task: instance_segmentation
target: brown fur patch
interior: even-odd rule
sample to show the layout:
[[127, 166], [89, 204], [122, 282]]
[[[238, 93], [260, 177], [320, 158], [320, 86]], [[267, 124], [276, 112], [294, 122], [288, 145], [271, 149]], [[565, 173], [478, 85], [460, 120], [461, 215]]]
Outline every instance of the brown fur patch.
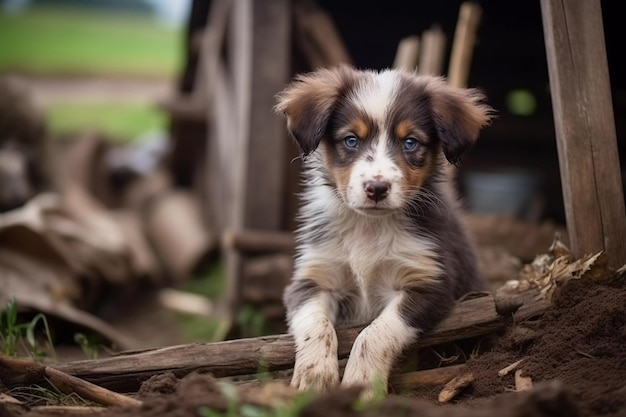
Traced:
[[345, 166], [339, 166], [333, 167], [331, 171], [333, 176], [333, 179], [336, 185], [336, 187], [342, 195], [346, 192], [349, 183], [351, 172], [351, 165]]
[[423, 149], [424, 154], [423, 156], [425, 163], [420, 167], [413, 167], [403, 158], [399, 161], [398, 165], [403, 175], [403, 180], [402, 189], [407, 191], [409, 195], [415, 194], [415, 190], [419, 189], [422, 185], [432, 174], [435, 167], [434, 161], [435, 157], [431, 149]]
[[297, 275], [300, 278], [305, 278], [315, 282], [320, 289], [324, 291], [335, 291], [339, 289], [345, 288], [345, 283], [348, 282], [347, 271], [333, 265], [333, 267], [326, 267], [322, 265], [309, 265], [299, 269]]
[[368, 137], [370, 129], [369, 130], [368, 124], [364, 120], [358, 119], [352, 123], [352, 129], [350, 130], [356, 134], [358, 138], [362, 139]]
[[400, 140], [404, 140], [409, 137], [414, 137], [422, 142], [426, 139], [426, 135], [419, 129], [417, 127], [412, 121], [408, 120], [402, 120], [396, 124], [394, 131], [396, 138]]

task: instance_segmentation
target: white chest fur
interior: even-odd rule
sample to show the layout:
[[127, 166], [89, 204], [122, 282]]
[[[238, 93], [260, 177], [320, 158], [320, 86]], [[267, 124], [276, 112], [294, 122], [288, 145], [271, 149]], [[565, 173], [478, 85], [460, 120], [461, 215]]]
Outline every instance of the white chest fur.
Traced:
[[[404, 288], [417, 282], [436, 278], [440, 272], [433, 241], [408, 229], [408, 223], [401, 213], [393, 213], [381, 216], [367, 216], [356, 212], [347, 207], [328, 186], [318, 186], [311, 189], [307, 195], [302, 211], [303, 223], [300, 233], [302, 240], [296, 265], [297, 269], [304, 270], [311, 267], [322, 267], [330, 276], [326, 277], [331, 287], [337, 290], [348, 290], [356, 287], [364, 302], [359, 316], [366, 317], [376, 313]], [[321, 229], [325, 230], [322, 238], [311, 238]]]

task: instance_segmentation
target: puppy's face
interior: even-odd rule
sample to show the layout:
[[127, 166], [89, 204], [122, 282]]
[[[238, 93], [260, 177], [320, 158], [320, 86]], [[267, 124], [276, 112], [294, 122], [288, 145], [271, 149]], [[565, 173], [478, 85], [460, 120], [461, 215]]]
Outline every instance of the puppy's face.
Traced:
[[299, 78], [280, 94], [277, 109], [285, 113], [288, 120], [288, 128], [306, 156], [315, 151], [320, 153], [326, 173], [347, 205], [358, 212], [373, 215], [389, 213], [402, 207], [420, 188], [426, 179], [438, 168], [439, 156], [442, 151], [450, 162], [458, 163], [473, 144], [481, 127], [488, 123], [490, 108], [480, 103], [483, 97], [475, 90], [450, 88], [441, 79], [388, 70], [383, 72], [359, 71], [344, 66], [329, 70], [325, 69]]

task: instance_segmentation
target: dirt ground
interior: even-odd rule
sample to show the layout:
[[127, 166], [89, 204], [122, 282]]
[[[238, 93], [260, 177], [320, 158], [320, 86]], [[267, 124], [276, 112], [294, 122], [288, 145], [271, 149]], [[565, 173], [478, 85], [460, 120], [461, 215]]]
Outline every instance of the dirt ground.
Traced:
[[[302, 405], [299, 416], [336, 417], [387, 415], [456, 416], [502, 416], [506, 417], [523, 416], [602, 416], [613, 417], [626, 416], [626, 287], [623, 278], [610, 284], [598, 284], [591, 281], [573, 280], [558, 290], [553, 306], [539, 319], [522, 323], [495, 337], [485, 351], [469, 359], [467, 365], [475, 377], [473, 384], [450, 405], [437, 405], [437, 395], [441, 387], [400, 395], [391, 394], [381, 402], [361, 409], [354, 407], [359, 389], [339, 390], [313, 398]], [[137, 395], [145, 404], [140, 408], [112, 408], [96, 415], [109, 417], [148, 416], [184, 417], [188, 416], [227, 415], [228, 402], [216, 380], [206, 374], [194, 373], [179, 380], [171, 374], [158, 375], [145, 382]], [[279, 381], [239, 387], [238, 397], [241, 403], [266, 405], [291, 397], [294, 393]], [[497, 371], [520, 359], [525, 359], [521, 366], [524, 375], [531, 377], [535, 385], [533, 390], [520, 393], [514, 392], [514, 375], [498, 376]], [[0, 415], [43, 415], [35, 411], [24, 413], [0, 406]], [[211, 414], [205, 405], [224, 414]]]

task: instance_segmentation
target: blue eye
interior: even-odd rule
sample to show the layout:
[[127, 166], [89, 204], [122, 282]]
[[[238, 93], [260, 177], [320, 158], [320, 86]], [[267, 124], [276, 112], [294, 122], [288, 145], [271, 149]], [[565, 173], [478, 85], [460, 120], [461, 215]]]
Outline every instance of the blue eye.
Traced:
[[411, 151], [416, 149], [418, 145], [418, 141], [414, 138], [408, 138], [404, 141], [403, 148], [403, 149], [407, 151]]
[[358, 146], [359, 139], [355, 136], [353, 135], [351, 135], [344, 138], [344, 142], [347, 147], [350, 148], [354, 149], [355, 148]]

